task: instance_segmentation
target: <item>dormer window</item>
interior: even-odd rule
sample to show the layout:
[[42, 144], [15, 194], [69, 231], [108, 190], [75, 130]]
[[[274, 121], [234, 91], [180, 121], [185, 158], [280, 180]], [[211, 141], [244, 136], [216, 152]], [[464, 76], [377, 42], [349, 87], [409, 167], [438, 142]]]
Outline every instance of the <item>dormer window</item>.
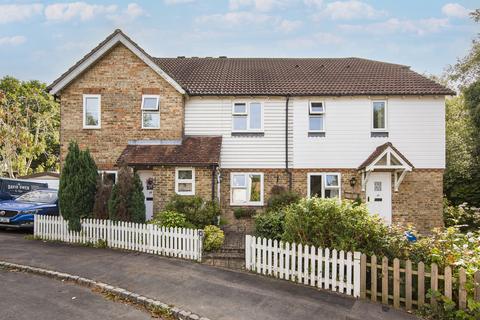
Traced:
[[141, 107], [142, 113], [142, 129], [160, 129], [160, 116], [159, 99], [159, 95], [142, 95], [142, 103]]
[[314, 133], [318, 133], [325, 132], [325, 107], [323, 102], [321, 102], [315, 101], [317, 102], [311, 101], [309, 107], [309, 132]]
[[232, 111], [232, 132], [261, 132], [263, 129], [263, 111], [262, 104], [258, 102], [253, 102], [249, 103], [243, 102], [238, 102], [233, 104]]

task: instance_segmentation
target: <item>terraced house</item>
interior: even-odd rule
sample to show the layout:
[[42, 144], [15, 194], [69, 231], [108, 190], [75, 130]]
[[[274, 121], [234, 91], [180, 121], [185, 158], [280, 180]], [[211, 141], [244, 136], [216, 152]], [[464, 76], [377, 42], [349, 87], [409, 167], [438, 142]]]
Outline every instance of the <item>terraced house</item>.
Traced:
[[148, 218], [160, 210], [173, 195], [196, 195], [220, 201], [222, 212], [232, 224], [241, 223], [232, 216], [233, 208], [241, 206], [263, 209], [273, 186], [280, 185], [306, 196], [333, 197], [364, 200], [372, 212], [380, 214], [389, 223], [413, 224], [420, 230], [426, 230], [442, 224], [442, 177], [445, 165], [445, 96], [455, 94], [448, 89], [413, 71], [407, 66], [356, 58], [154, 58], [147, 53], [120, 30], [116, 30], [101, 43], [48, 87], [61, 103], [61, 157], [65, 158], [68, 141], [75, 140], [84, 148], [88, 147], [104, 176], [114, 178], [120, 162], [125, 162], [137, 170], [143, 181]]

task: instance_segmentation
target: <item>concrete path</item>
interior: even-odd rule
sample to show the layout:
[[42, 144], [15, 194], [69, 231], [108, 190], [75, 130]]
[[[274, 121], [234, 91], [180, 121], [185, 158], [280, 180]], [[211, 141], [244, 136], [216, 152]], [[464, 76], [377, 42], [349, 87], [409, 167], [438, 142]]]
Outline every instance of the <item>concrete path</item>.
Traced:
[[145, 296], [155, 298], [163, 302], [177, 306], [215, 320], [233, 319], [237, 320], [250, 319], [274, 320], [302, 319], [414, 319], [411, 315], [345, 296], [266, 277], [257, 275], [220, 269], [192, 262], [151, 255], [105, 249], [98, 249], [24, 239], [24, 234], [8, 231], [0, 230], [0, 259], [5, 261], [39, 267], [73, 274], [118, 286]]
[[5, 271], [0, 269], [0, 306], [1, 320], [29, 320], [33, 319], [44, 320], [80, 320], [84, 319], [95, 320], [113, 319], [144, 320], [152, 319], [149, 314], [132, 306], [108, 300], [99, 294], [93, 292], [86, 288], [40, 276], [25, 273]]

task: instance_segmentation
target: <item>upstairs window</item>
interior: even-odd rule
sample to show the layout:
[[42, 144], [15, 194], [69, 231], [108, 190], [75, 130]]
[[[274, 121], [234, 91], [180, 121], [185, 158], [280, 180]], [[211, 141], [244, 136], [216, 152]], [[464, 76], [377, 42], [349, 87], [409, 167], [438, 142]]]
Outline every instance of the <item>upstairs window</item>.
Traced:
[[97, 129], [101, 127], [101, 95], [85, 94], [83, 97], [83, 128], [88, 129]]
[[309, 109], [309, 132], [324, 132], [325, 130], [325, 107], [323, 102], [310, 102]]
[[195, 195], [195, 170], [188, 168], [176, 168], [175, 185], [175, 192], [180, 195]]
[[339, 173], [308, 173], [308, 197], [333, 198], [340, 198], [340, 185], [341, 177]]
[[231, 205], [263, 205], [263, 173], [231, 173]]
[[375, 131], [386, 131], [387, 129], [387, 106], [386, 101], [373, 101], [372, 104], [372, 130]]
[[233, 103], [232, 116], [232, 132], [259, 132], [263, 130], [263, 111], [262, 104], [257, 102], [247, 103], [243, 102]]
[[105, 184], [109, 184], [112, 185], [116, 184], [117, 178], [117, 171], [111, 170], [107, 170], [105, 171], [98, 171], [99, 174], [102, 180]]
[[142, 103], [141, 107], [142, 113], [142, 129], [156, 129], [160, 128], [160, 118], [159, 99], [159, 95], [142, 95]]

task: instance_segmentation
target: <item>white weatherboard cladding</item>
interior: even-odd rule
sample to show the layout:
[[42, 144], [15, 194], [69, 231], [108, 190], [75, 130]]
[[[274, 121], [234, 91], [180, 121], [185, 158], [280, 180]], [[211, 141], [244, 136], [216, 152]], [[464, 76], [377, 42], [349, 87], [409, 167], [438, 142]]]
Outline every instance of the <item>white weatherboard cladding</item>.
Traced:
[[[325, 125], [326, 131], [325, 137], [308, 137], [308, 109], [310, 98], [296, 98], [292, 101], [294, 113], [293, 143], [294, 163], [294, 168], [357, 168], [374, 150], [378, 146], [386, 142], [390, 142], [417, 168], [445, 168], [445, 102], [443, 97], [391, 97], [387, 99], [382, 99], [363, 97], [327, 98], [313, 99], [325, 101], [326, 115]], [[389, 137], [371, 137], [371, 100], [387, 100], [388, 110], [388, 127]]]
[[[200, 98], [193, 97], [186, 101], [185, 110], [185, 135], [222, 135], [221, 167], [226, 168], [285, 168], [285, 98], [238, 99]], [[232, 136], [232, 102], [259, 102], [263, 104], [264, 135]], [[289, 130], [290, 146], [293, 140], [293, 113], [290, 102]], [[290, 148], [289, 156], [291, 164], [293, 159], [292, 148]]]

